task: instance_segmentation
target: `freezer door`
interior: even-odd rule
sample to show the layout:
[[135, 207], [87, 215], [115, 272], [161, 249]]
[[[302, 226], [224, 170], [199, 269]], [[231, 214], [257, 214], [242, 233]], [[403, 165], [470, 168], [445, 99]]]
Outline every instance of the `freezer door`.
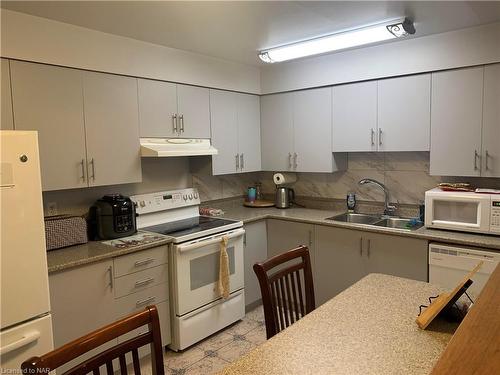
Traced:
[[2, 330], [6, 328], [50, 312], [48, 282], [48, 277], [42, 202], [40, 169], [37, 136], [37, 132], [31, 131], [0, 131], [0, 256], [1, 306], [0, 317]]
[[19, 370], [21, 363], [33, 356], [39, 356], [53, 350], [53, 344], [51, 314], [42, 317], [0, 332], [0, 369], [15, 369]]

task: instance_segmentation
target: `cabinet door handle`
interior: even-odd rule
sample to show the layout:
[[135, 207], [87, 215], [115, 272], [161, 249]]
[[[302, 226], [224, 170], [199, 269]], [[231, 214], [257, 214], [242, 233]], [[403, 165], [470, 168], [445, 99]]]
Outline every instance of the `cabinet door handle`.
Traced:
[[114, 286], [113, 271], [112, 266], [110, 266], [108, 267], [109, 277], [109, 285], [112, 290]]
[[85, 181], [85, 163], [84, 159], [81, 159], [81, 170], [82, 174], [81, 177], [82, 181]]
[[95, 180], [95, 163], [93, 158], [92, 157], [89, 163], [91, 166], [92, 175], [90, 176], [94, 182]]
[[237, 171], [240, 167], [239, 160], [239, 154], [236, 154], [235, 157], [235, 163], [236, 169]]
[[177, 114], [173, 114], [172, 116], [172, 120], [173, 132], [176, 133], [178, 132], [178, 124], [177, 126], [178, 119]]
[[382, 143], [382, 130], [383, 129], [379, 128], [379, 144], [381, 147]]
[[364, 238], [360, 237], [360, 243], [359, 247], [360, 251], [360, 256], [362, 256], [363, 252], [363, 239]]
[[152, 277], [146, 279], [138, 281], [135, 282], [135, 287], [139, 287], [152, 283], [154, 280], [154, 278]]
[[292, 158], [291, 160], [292, 156], [291, 153], [288, 153], [288, 169], [292, 169], [292, 160], [291, 162]]
[[136, 307], [139, 307], [150, 303], [155, 301], [155, 296], [151, 296], [142, 300], [138, 300], [136, 303]]
[[488, 163], [488, 159], [490, 155], [489, 154], [487, 149], [485, 152], [485, 170], [489, 170]]
[[244, 154], [242, 154], [244, 153], [240, 154], [240, 169], [243, 170], [244, 168]]
[[155, 259], [153, 258], [147, 258], [149, 259], [139, 260], [134, 263], [135, 267], [139, 267], [150, 263], [154, 262]]
[[183, 133], [184, 131], [184, 116], [182, 113], [179, 117], [180, 123], [180, 133]]
[[374, 138], [375, 134], [375, 132], [373, 128], [371, 128], [371, 145], [374, 146], [375, 144]]
[[476, 149], [474, 152], [474, 170], [478, 170], [477, 164], [477, 160], [479, 156], [478, 152], [477, 151]]
[[309, 241], [308, 239], [309, 247], [311, 247], [313, 243], [313, 239], [312, 230], [309, 230], [308, 234], [309, 236]]
[[367, 252], [367, 256], [370, 257], [371, 243], [371, 239], [368, 239]]
[[298, 156], [297, 153], [294, 153], [294, 169], [298, 169], [297, 168], [298, 163], [297, 165], [297, 160]]

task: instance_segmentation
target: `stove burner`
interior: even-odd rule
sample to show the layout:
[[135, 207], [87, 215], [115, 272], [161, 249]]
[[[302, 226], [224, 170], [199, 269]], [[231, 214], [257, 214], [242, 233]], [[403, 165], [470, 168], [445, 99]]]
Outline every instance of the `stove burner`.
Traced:
[[174, 237], [180, 237], [201, 232], [204, 231], [221, 227], [234, 223], [236, 221], [204, 216], [198, 216], [192, 218], [170, 222], [148, 227], [142, 229], [144, 230]]

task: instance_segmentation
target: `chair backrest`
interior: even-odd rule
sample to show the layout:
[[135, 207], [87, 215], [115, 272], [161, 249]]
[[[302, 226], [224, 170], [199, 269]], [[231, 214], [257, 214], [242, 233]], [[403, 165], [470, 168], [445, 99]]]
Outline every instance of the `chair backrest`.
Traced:
[[163, 358], [163, 352], [158, 314], [156, 306], [149, 306], [144, 310], [128, 316], [71, 342], [40, 357], [33, 357], [25, 361], [21, 366], [22, 372], [26, 374], [45, 374], [94, 349], [105, 343], [144, 325], [149, 325], [149, 331], [114, 346], [84, 361], [64, 373], [70, 375], [91, 373], [95, 375], [100, 374], [100, 367], [105, 366], [107, 375], [112, 375], [119, 369], [113, 369], [113, 360], [118, 360], [121, 375], [127, 375], [126, 354], [131, 353], [133, 369], [136, 375], [141, 375], [138, 349], [150, 343], [151, 351], [152, 370], [154, 375], [164, 375]]
[[[265, 261], [254, 264], [253, 268], [259, 281], [263, 301], [267, 340], [315, 309], [315, 302], [313, 281], [309, 251], [306, 246], [300, 246], [296, 248], [275, 256]], [[291, 261], [295, 261], [290, 265], [285, 267], [281, 267], [273, 273], [269, 273], [269, 271], [288, 262], [292, 263]]]

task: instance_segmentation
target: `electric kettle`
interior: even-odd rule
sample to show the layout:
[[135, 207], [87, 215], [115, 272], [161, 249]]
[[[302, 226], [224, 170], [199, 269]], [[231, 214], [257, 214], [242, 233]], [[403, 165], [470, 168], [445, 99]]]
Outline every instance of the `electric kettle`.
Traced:
[[277, 186], [276, 191], [275, 202], [275, 206], [278, 208], [289, 208], [295, 199], [295, 194], [293, 189], [292, 188]]

